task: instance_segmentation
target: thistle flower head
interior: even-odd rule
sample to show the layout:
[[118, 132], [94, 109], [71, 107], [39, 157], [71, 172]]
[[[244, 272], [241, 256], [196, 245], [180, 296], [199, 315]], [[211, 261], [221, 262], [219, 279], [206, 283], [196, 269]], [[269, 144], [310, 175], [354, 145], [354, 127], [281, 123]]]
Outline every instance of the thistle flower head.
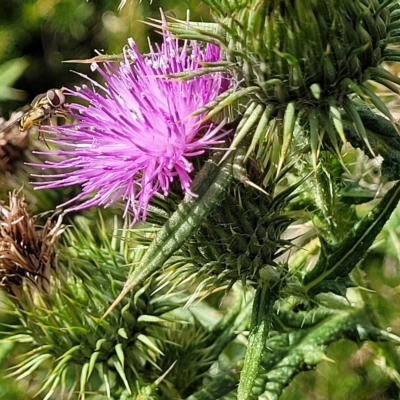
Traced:
[[180, 44], [164, 32], [163, 44], [154, 46], [150, 43], [150, 54], [142, 56], [132, 39], [124, 49], [124, 58], [118, 67], [110, 63], [94, 66], [105, 81], [101, 85], [86, 76], [92, 87], [85, 85], [65, 92], [86, 101], [87, 105], [71, 104], [70, 108], [74, 111], [77, 123], [57, 127], [58, 139], [53, 141], [67, 147], [67, 150], [57, 151], [55, 155], [67, 157], [61, 161], [40, 165], [43, 169], [52, 168], [66, 169], [61, 173], [47, 176], [51, 181], [37, 183], [38, 188], [52, 188], [79, 184], [83, 192], [62, 206], [76, 200], [84, 200], [81, 204], [68, 208], [74, 210], [96, 205], [107, 206], [119, 199], [126, 201], [125, 215], [132, 208], [135, 221], [145, 216], [150, 199], [157, 192], [167, 196], [172, 180], [179, 179], [183, 191], [190, 192], [192, 165], [189, 158], [201, 154], [207, 149], [219, 143], [224, 134], [219, 131], [221, 127], [202, 123], [203, 115], [192, 117], [193, 113], [206, 104], [227, 88], [227, 83], [222, 74], [207, 75], [188, 81], [168, 79], [166, 75], [201, 69], [201, 62], [219, 61], [220, 55], [217, 46], [207, 45], [202, 48], [198, 43], [186, 41]]

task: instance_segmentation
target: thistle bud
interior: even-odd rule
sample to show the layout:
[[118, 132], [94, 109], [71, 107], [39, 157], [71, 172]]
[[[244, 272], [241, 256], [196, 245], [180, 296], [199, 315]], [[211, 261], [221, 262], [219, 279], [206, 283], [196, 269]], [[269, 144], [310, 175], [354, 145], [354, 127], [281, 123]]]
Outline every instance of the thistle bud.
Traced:
[[[244, 82], [246, 86], [257, 86], [260, 90], [257, 95], [264, 101], [271, 101], [286, 104], [294, 100], [309, 103], [318, 103], [320, 98], [343, 95], [351, 89], [345, 84], [337, 84], [347, 79], [359, 84], [369, 78], [367, 68], [377, 66], [382, 62], [387, 40], [393, 37], [390, 23], [397, 17], [390, 12], [395, 6], [379, 0], [364, 1], [326, 0], [307, 1], [271, 0], [252, 0], [239, 2], [223, 2], [224, 6], [215, 12], [220, 26], [225, 30], [227, 59], [235, 66], [234, 70], [237, 82]], [[315, 97], [315, 88], [318, 88], [319, 95]]]
[[[230, 90], [232, 101], [240, 99], [246, 106], [241, 127], [236, 133], [232, 149], [248, 136], [253, 135], [248, 155], [254, 150], [259, 160], [264, 160], [264, 168], [269, 169], [272, 181], [293, 156], [292, 141], [296, 127], [306, 133], [315, 171], [323, 143], [340, 157], [340, 148], [347, 140], [344, 127], [352, 125], [372, 156], [379, 155], [380, 149], [371, 144], [358, 107], [362, 105], [373, 108], [391, 121], [396, 122], [387, 106], [371, 89], [370, 81], [374, 81], [397, 93], [400, 78], [383, 68], [382, 63], [387, 61], [396, 62], [400, 61], [400, 51], [389, 46], [400, 42], [398, 2], [393, 0], [260, 0], [219, 2], [212, 0], [206, 0], [207, 4], [212, 8], [220, 29], [208, 37], [209, 42], [219, 42], [224, 49], [225, 67], [233, 82]], [[191, 33], [194, 38], [198, 34], [207, 37], [207, 32], [193, 27]], [[216, 108], [221, 109], [229, 102], [224, 97]]]

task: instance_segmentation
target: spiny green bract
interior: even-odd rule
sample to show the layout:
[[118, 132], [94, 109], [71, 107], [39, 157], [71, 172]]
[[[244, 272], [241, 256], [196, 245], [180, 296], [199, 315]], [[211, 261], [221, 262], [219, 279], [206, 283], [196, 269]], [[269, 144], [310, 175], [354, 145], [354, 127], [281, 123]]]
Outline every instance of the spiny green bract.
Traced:
[[301, 100], [308, 103], [317, 103], [322, 97], [343, 95], [348, 91], [345, 83], [342, 87], [339, 83], [347, 78], [358, 83], [368, 79], [367, 67], [376, 67], [382, 60], [387, 43], [394, 39], [395, 28], [397, 24], [397, 14], [391, 15], [391, 10], [397, 6], [397, 2], [388, 5], [387, 1], [370, 0], [360, 1], [339, 0], [335, 1], [317, 0], [300, 1], [268, 0], [252, 0], [238, 4], [232, 4], [221, 10], [216, 10], [217, 20], [226, 35], [226, 59], [235, 64], [236, 80], [246, 86], [257, 86], [262, 90], [256, 93], [262, 100], [283, 103]]

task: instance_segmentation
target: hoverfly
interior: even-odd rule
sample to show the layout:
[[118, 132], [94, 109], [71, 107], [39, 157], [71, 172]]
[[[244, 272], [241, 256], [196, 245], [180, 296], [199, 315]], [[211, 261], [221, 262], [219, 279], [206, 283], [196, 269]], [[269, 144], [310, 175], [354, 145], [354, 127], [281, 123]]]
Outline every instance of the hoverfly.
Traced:
[[[61, 116], [65, 117], [65, 114], [70, 111], [65, 102], [65, 95], [63, 94], [64, 88], [59, 89], [50, 89], [45, 93], [37, 95], [30, 104], [30, 108], [19, 118], [11, 123], [0, 132], [1, 133], [6, 130], [17, 124], [21, 132], [25, 132], [32, 127], [32, 125], [40, 127], [45, 121], [50, 119], [53, 116]], [[41, 135], [44, 141], [43, 133], [42, 135], [39, 130], [39, 136]]]

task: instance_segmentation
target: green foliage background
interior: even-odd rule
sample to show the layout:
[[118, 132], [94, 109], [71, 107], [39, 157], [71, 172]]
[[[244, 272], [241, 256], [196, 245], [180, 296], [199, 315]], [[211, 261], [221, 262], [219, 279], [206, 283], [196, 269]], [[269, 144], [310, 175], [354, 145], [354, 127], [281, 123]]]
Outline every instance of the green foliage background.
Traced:
[[[79, 76], [70, 72], [71, 69], [86, 74], [90, 74], [89, 64], [63, 63], [64, 60], [92, 58], [96, 49], [109, 54], [120, 53], [128, 37], [133, 37], [140, 45], [144, 51], [147, 45], [146, 38], [148, 34], [156, 41], [156, 34], [140, 21], [148, 17], [159, 18], [159, 6], [169, 15], [184, 19], [189, 8], [193, 20], [210, 20], [207, 10], [199, 1], [160, 1], [146, 2], [128, 1], [122, 12], [118, 11], [119, 0], [0, 0], [0, 111], [6, 119], [9, 113], [29, 102], [35, 95], [53, 87], [71, 86], [80, 82]], [[375, 343], [359, 344], [345, 339], [332, 345], [328, 352], [329, 358], [319, 363], [315, 370], [299, 374], [284, 392], [283, 399], [383, 399], [396, 398], [400, 384], [400, 371], [385, 365], [385, 360], [398, 356], [390, 353], [392, 348]], [[360, 277], [365, 283], [364, 301], [369, 303], [371, 312], [381, 325], [400, 335], [400, 210], [398, 210], [382, 232], [375, 247], [365, 259], [359, 271]], [[29, 400], [40, 387], [40, 381], [31, 381], [27, 378], [16, 383], [15, 378], [6, 378], [7, 368], [18, 362], [18, 354], [24, 353], [24, 345], [11, 349], [4, 345], [0, 349], [0, 399]], [[61, 191], [52, 193], [37, 193], [37, 198], [31, 200], [40, 212], [56, 207], [63, 195]], [[0, 194], [4, 199], [8, 191], [13, 188], [13, 179], [5, 176], [0, 179]], [[0, 309], [1, 330], [5, 331], [8, 324], [17, 323], [7, 314], [7, 305]], [[357, 301], [358, 291], [350, 292], [348, 302]], [[357, 211], [362, 214], [366, 211], [360, 206]], [[101, 398], [93, 395], [92, 399]]]
[[[29, 102], [35, 96], [53, 87], [69, 86], [80, 81], [78, 76], [69, 72], [72, 70], [84, 73], [91, 73], [87, 64], [62, 63], [66, 60], [92, 58], [97, 50], [109, 54], [120, 53], [128, 37], [133, 37], [140, 49], [145, 50], [147, 46], [147, 34], [151, 35], [152, 40], [157, 40], [157, 34], [149, 32], [149, 27], [141, 21], [149, 17], [158, 18], [160, 6], [169, 15], [185, 19], [188, 8], [194, 20], [210, 20], [207, 9], [196, 1], [162, 1], [142, 2], [135, 0], [129, 0], [122, 10], [118, 11], [119, 1], [115, 0], [3, 0], [0, 5], [0, 74], [0, 105], [3, 115]], [[16, 89], [10, 91], [11, 86]]]

